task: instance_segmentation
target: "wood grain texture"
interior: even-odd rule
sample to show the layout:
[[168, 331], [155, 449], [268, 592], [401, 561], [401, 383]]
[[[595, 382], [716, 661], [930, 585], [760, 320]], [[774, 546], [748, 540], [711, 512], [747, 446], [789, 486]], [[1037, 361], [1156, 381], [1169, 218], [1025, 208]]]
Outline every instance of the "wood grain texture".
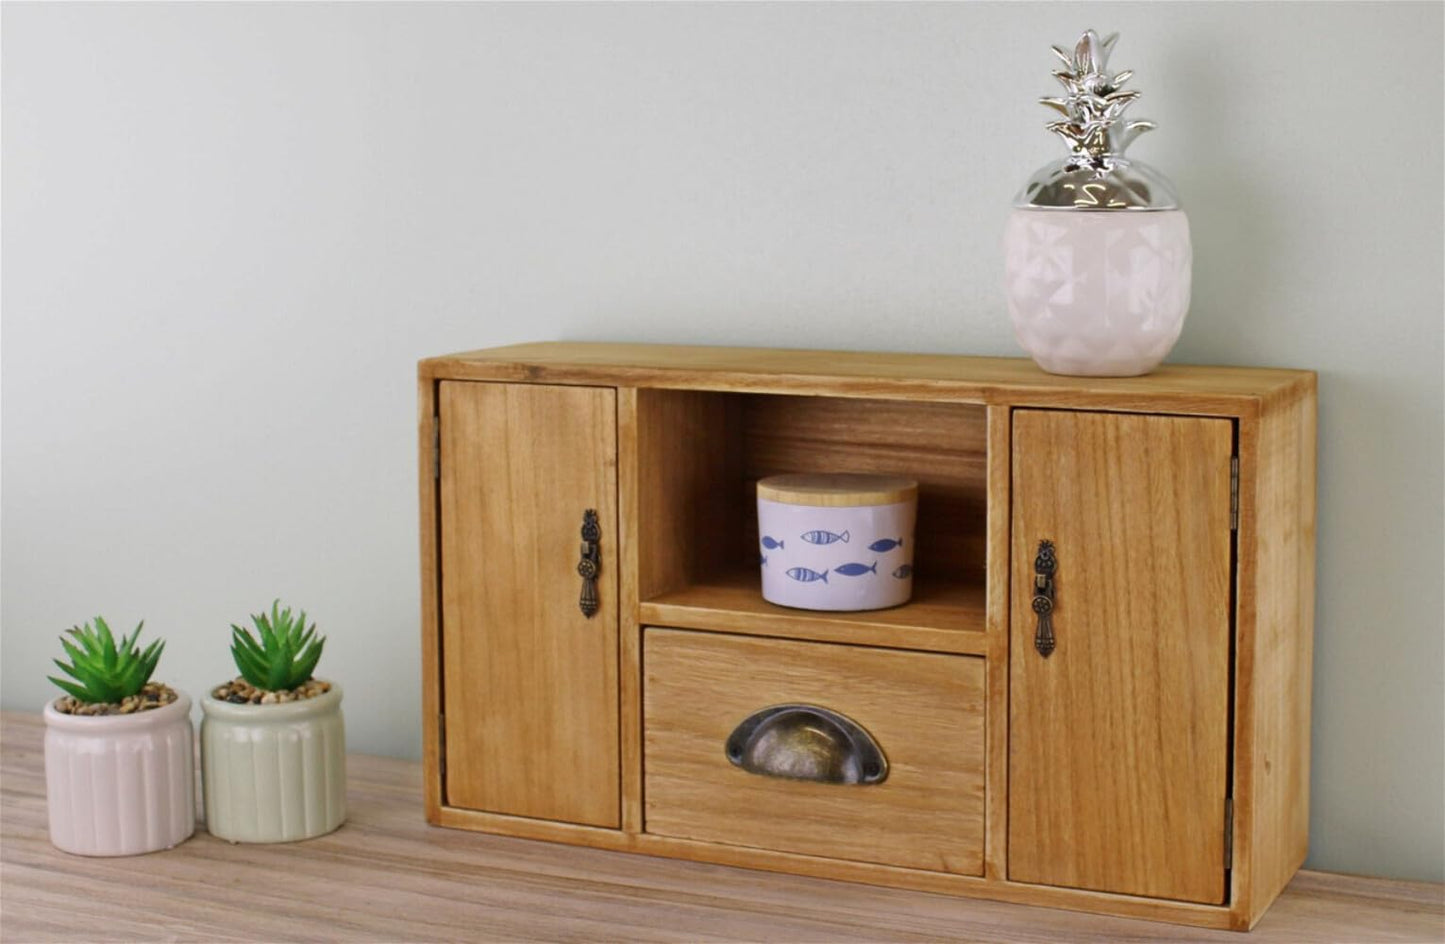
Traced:
[[621, 831], [443, 807], [440, 825], [509, 836], [744, 868], [942, 894], [1069, 909], [1086, 913], [1115, 915], [1186, 924], [1204, 928], [1232, 928], [1231, 912], [1222, 907], [1063, 888], [996, 881], [977, 876], [917, 869], [663, 836], [649, 833], [629, 834]]
[[987, 413], [987, 456], [986, 655], [986, 706], [985, 711], [987, 750], [986, 781], [985, 875], [997, 881], [1007, 878], [1008, 790], [1009, 636], [1009, 608], [1011, 504], [1011, 410], [1004, 406], [989, 406]]
[[[94, 859], [62, 854], [47, 842], [40, 717], [32, 714], [0, 713], [0, 937], [19, 942], [99, 940], [244, 941], [774, 941], [778, 942], [961, 941], [1000, 942], [1243, 941], [1236, 933], [937, 895], [428, 827], [417, 813], [422, 777], [418, 764], [354, 754], [348, 760], [348, 822], [335, 833], [311, 841], [278, 845], [228, 845], [202, 832], [174, 849], [140, 858]], [[1445, 931], [1445, 886], [1301, 871], [1247, 940], [1252, 944], [1306, 944], [1343, 941], [1412, 942], [1440, 940]], [[982, 880], [923, 872], [935, 882], [983, 887]], [[591, 830], [605, 836], [643, 841], [615, 831]], [[586, 830], [533, 820], [515, 820], [560, 829]], [[1019, 886], [1018, 894], [1063, 891]], [[834, 867], [866, 868], [839, 861]]]
[[[1233, 426], [1225, 420], [1055, 411], [1019, 410], [1014, 415], [1008, 876], [1011, 880], [1209, 903], [1224, 901], [1230, 646], [1229, 584], [1231, 579], [1230, 468]], [[1035, 553], [1045, 538], [1056, 543], [1058, 564], [1053, 622], [1058, 647], [1047, 659], [1034, 650], [1037, 617], [1031, 610]]]
[[1243, 420], [1240, 432], [1241, 478], [1236, 736], [1236, 842], [1235, 909], [1240, 927], [1252, 926], [1306, 858], [1308, 843], [1311, 683], [1314, 613], [1316, 454], [1316, 391], [1313, 377], [1265, 403], [1258, 421]]
[[440, 557], [438, 521], [438, 482], [435, 464], [438, 432], [436, 390], [436, 381], [424, 376], [418, 380], [418, 453], [421, 601], [422, 735], [422, 758], [425, 771], [424, 808], [428, 821], [437, 822], [443, 801], [441, 769], [442, 705], [442, 688], [440, 622]]
[[[644, 633], [645, 776], [646, 830], [654, 834], [973, 875], [982, 873], [983, 815], [983, 661], [967, 657], [740, 637], [649, 628]], [[722, 746], [737, 725], [759, 709], [786, 703], [818, 705], [846, 716], [872, 735], [888, 760], [888, 777], [877, 785], [839, 785], [764, 776], [744, 771], [728, 761]]]
[[909, 477], [890, 475], [867, 475], [855, 473], [799, 473], [771, 477], [758, 482], [756, 492], [757, 499], [816, 507], [851, 507], [900, 503], [917, 499], [916, 481]]
[[984, 520], [986, 500], [986, 413], [977, 404], [810, 396], [748, 396], [742, 397], [742, 491], [737, 496], [740, 518], [747, 527], [738, 560], [754, 566], [760, 549], [756, 527], [756, 484], [759, 479], [782, 474], [864, 473], [912, 479], [919, 483], [913, 581], [916, 590], [927, 585], [982, 585], [984, 572]]
[[773, 605], [761, 597], [758, 570], [755, 566], [715, 574], [710, 582], [693, 584], [683, 589], [654, 598], [639, 605], [643, 624], [823, 641], [948, 652], [983, 654], [986, 646], [984, 634], [985, 603], [983, 586], [960, 582], [952, 585], [939, 582], [916, 585], [913, 600], [902, 606], [871, 611], [849, 612], [810, 611]]
[[667, 390], [637, 390], [637, 457], [639, 501], [639, 589], [644, 602], [693, 587], [731, 586], [737, 571], [757, 568], [756, 482], [778, 474], [848, 472], [907, 477], [919, 481], [919, 523], [914, 583], [918, 597], [931, 597], [930, 583], [945, 597], [961, 586], [983, 584], [983, 519], [985, 503], [985, 425], [983, 409], [975, 405], [806, 396], [758, 396]]
[[636, 390], [635, 399], [639, 593], [642, 601], [687, 586], [705, 575], [737, 567], [741, 535], [740, 513], [733, 500], [740, 474], [738, 455], [740, 402], [734, 398], [687, 391]]
[[[759, 941], [780, 942], [961, 941], [1000, 942], [1243, 941], [1234, 933], [846, 883], [428, 827], [417, 813], [422, 777], [418, 764], [353, 754], [348, 763], [348, 822], [335, 833], [307, 842], [277, 845], [228, 845], [202, 832], [174, 849], [140, 858], [94, 859], [61, 854], [47, 842], [40, 717], [30, 714], [0, 714], [0, 935], [7, 941], [151, 940], [208, 941]], [[1346, 941], [1409, 942], [1440, 940], [1445, 931], [1445, 886], [1301, 872], [1247, 940], [1252, 944], [1305, 944]], [[925, 872], [936, 882], [982, 886], [982, 880]], [[583, 830], [532, 820], [517, 822]]]
[[617, 390], [619, 579], [619, 641], [618, 645], [620, 770], [622, 803], [621, 826], [625, 831], [640, 832], [642, 828], [642, 715], [641, 692], [641, 625], [638, 620], [639, 586], [639, 473], [637, 459], [637, 391], [630, 388]]
[[[614, 827], [620, 825], [618, 702], [618, 562], [616, 500], [616, 395], [612, 389], [445, 381], [440, 384], [442, 609], [447, 802], [456, 806]], [[581, 526], [586, 508], [596, 509], [602, 530], [598, 612], [590, 620], [579, 610]]]
[[[981, 632], [983, 621], [985, 470], [985, 418], [977, 405], [812, 397], [771, 397], [670, 390], [636, 390], [639, 559], [642, 622], [697, 628], [945, 650], [978, 651], [982, 641], [953, 640], [937, 630]], [[757, 565], [756, 481], [784, 473], [821, 473], [840, 470], [909, 477], [920, 481], [918, 543], [912, 604], [875, 613], [822, 615], [773, 606], [760, 598]]]
[[1077, 378], [1045, 374], [1028, 359], [938, 355], [575, 342], [542, 342], [454, 354], [421, 362], [423, 371], [434, 376], [530, 382], [581, 383], [748, 392], [804, 392], [815, 395], [903, 397], [917, 399], [971, 400], [979, 403], [1042, 404], [1064, 407], [1232, 415], [1244, 404], [1293, 386], [1306, 372], [1296, 370], [1165, 365], [1144, 378]]

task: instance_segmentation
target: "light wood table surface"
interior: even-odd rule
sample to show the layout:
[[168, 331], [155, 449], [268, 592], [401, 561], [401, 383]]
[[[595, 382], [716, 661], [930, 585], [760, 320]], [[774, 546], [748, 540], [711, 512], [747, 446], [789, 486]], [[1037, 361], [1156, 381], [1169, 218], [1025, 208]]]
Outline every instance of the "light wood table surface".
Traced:
[[357, 754], [349, 758], [349, 820], [340, 830], [326, 837], [288, 845], [228, 845], [203, 832], [172, 850], [133, 858], [91, 859], [60, 853], [47, 840], [42, 747], [43, 724], [38, 714], [0, 713], [0, 941], [784, 941], [1230, 941], [1240, 944], [1272, 942], [1421, 942], [1445, 940], [1445, 887], [1302, 871], [1252, 933], [1244, 935], [758, 872], [441, 829], [423, 822], [419, 765]]

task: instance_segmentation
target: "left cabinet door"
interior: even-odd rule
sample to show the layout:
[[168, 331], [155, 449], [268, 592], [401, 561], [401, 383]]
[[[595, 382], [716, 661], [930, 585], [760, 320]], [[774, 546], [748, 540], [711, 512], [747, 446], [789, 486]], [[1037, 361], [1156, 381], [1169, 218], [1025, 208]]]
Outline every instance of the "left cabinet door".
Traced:
[[[445, 753], [445, 803], [449, 806], [612, 828], [620, 826], [616, 473], [616, 393], [610, 388], [448, 381], [439, 384], [441, 616]], [[578, 603], [584, 581], [578, 571], [585, 511], [595, 510], [600, 528], [596, 613], [587, 617]]]

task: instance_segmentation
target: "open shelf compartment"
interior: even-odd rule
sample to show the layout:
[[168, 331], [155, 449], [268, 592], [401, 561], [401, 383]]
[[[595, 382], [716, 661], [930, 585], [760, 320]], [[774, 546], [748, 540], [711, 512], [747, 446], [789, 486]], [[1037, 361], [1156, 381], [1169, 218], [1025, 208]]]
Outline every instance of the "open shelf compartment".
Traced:
[[[639, 389], [636, 400], [640, 620], [643, 624], [982, 653], [985, 616], [987, 426], [985, 407], [975, 403], [651, 389]], [[842, 471], [902, 475], [920, 482], [912, 601], [896, 608], [858, 612], [826, 612], [777, 607], [761, 598], [755, 489], [758, 479], [774, 474]]]

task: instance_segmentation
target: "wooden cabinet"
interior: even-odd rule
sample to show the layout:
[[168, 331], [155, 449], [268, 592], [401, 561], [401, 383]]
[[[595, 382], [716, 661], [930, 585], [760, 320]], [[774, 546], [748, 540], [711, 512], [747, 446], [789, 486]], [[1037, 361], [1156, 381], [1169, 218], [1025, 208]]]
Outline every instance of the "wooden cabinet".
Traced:
[[[549, 343], [423, 360], [419, 383], [426, 813], [440, 825], [833, 878], [1219, 927], [1250, 928], [1303, 861], [1306, 845], [1314, 522], [1314, 374], [1289, 370], [1171, 367], [1138, 379], [1064, 379], [1010, 359]], [[761, 600], [753, 487], [767, 474], [826, 471], [904, 474], [920, 481], [913, 600], [897, 608], [856, 614], [784, 609]], [[583, 607], [579, 561], [592, 546], [594, 607]], [[587, 510], [596, 512], [595, 545], [581, 536]]]

